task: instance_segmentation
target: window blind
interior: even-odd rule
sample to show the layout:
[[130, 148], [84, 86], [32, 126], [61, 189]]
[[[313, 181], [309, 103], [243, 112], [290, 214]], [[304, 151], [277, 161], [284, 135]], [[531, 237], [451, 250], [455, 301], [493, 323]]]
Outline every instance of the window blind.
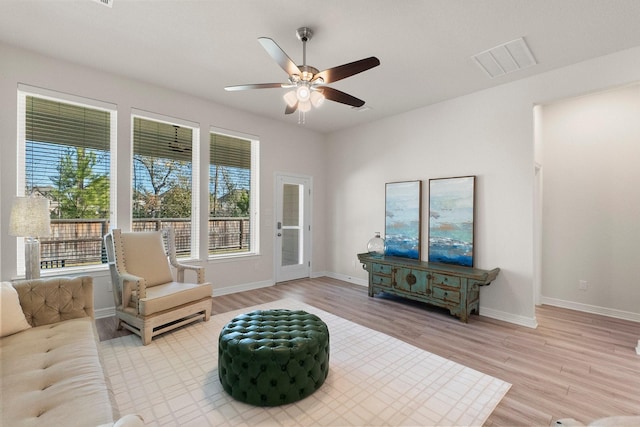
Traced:
[[133, 116], [133, 228], [138, 231], [158, 229], [171, 226], [175, 229], [177, 255], [183, 257], [197, 257], [197, 225], [193, 220], [193, 199], [195, 195], [192, 187], [193, 165], [193, 149], [194, 129], [187, 126]]
[[102, 238], [109, 228], [111, 182], [110, 178], [111, 158], [110, 150], [113, 127], [112, 116], [115, 112], [50, 98], [19, 92], [20, 135], [19, 140], [20, 166], [18, 179], [26, 195], [39, 194], [49, 199], [52, 219], [52, 236], [41, 241], [41, 258], [43, 268], [57, 268], [98, 264], [103, 263]]
[[252, 180], [252, 141], [227, 135], [211, 132], [210, 136], [209, 183], [209, 212], [210, 216], [209, 233], [209, 250], [211, 254], [242, 252], [248, 252], [253, 250], [251, 242], [254, 230], [253, 221], [251, 213], [253, 189], [254, 184]]

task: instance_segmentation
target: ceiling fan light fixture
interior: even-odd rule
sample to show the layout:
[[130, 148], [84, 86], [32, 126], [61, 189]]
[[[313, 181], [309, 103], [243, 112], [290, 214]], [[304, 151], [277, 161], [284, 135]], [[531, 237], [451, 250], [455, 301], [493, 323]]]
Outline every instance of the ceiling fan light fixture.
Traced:
[[307, 101], [302, 101], [298, 103], [298, 109], [301, 113], [305, 113], [311, 110], [311, 102]]
[[325, 99], [324, 95], [321, 92], [317, 91], [312, 91], [310, 96], [310, 100], [313, 106], [317, 108], [321, 106], [323, 103]]
[[292, 90], [287, 92], [286, 92], [283, 97], [288, 106], [292, 108], [298, 103], [298, 99], [296, 94], [296, 90]]
[[305, 102], [309, 101], [311, 95], [311, 91], [309, 87], [308, 86], [303, 84], [298, 87], [296, 91], [296, 95], [299, 102]]

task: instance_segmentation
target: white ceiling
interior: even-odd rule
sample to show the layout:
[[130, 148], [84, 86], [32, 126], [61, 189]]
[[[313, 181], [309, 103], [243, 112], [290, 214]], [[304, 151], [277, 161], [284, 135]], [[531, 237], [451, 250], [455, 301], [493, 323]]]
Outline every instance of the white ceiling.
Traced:
[[[379, 57], [381, 66], [330, 85], [366, 101], [367, 111], [355, 111], [341, 104], [329, 102], [307, 114], [305, 127], [324, 133], [346, 128], [614, 52], [640, 45], [640, 0], [247, 0], [156, 1], [114, 0], [111, 9], [92, 0], [1, 0], [0, 5], [0, 41], [99, 69], [145, 81], [205, 98], [214, 102], [293, 124], [298, 122], [297, 113], [284, 116], [283, 89], [268, 89], [226, 93], [224, 86], [251, 83], [285, 82], [287, 75], [268, 55], [257, 41], [260, 36], [273, 38], [295, 62], [302, 63], [302, 45], [295, 35], [297, 27], [308, 26], [316, 33], [307, 45], [307, 63], [321, 70], [371, 56]], [[539, 64], [492, 80], [474, 63], [473, 55], [523, 36]]]

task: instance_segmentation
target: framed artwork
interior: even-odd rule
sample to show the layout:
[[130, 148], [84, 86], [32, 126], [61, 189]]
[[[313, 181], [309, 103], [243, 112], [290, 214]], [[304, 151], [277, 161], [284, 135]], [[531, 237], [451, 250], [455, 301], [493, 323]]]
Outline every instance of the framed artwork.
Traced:
[[421, 181], [386, 183], [385, 200], [385, 255], [403, 257], [415, 259], [420, 259], [421, 237]]
[[475, 193], [475, 176], [464, 176], [451, 178], [429, 179], [429, 262], [438, 262], [473, 267], [474, 243]]

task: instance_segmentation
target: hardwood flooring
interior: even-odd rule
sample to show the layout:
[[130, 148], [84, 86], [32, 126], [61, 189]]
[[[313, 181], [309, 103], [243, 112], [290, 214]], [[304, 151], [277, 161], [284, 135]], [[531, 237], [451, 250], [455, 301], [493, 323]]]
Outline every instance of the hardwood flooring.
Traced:
[[[296, 299], [364, 326], [392, 336], [423, 349], [511, 383], [512, 387], [486, 422], [486, 426], [550, 426], [559, 418], [574, 418], [584, 423], [603, 417], [615, 415], [640, 415], [640, 356], [634, 351], [640, 337], [640, 323], [548, 306], [537, 307], [536, 315], [539, 325], [536, 330], [472, 314], [468, 324], [464, 324], [444, 310], [384, 294], [369, 298], [366, 288], [330, 278], [323, 277], [286, 282], [272, 287], [215, 297], [213, 301], [213, 314], [225, 312], [284, 298]], [[116, 330], [114, 317], [96, 321], [101, 341], [130, 333]]]

